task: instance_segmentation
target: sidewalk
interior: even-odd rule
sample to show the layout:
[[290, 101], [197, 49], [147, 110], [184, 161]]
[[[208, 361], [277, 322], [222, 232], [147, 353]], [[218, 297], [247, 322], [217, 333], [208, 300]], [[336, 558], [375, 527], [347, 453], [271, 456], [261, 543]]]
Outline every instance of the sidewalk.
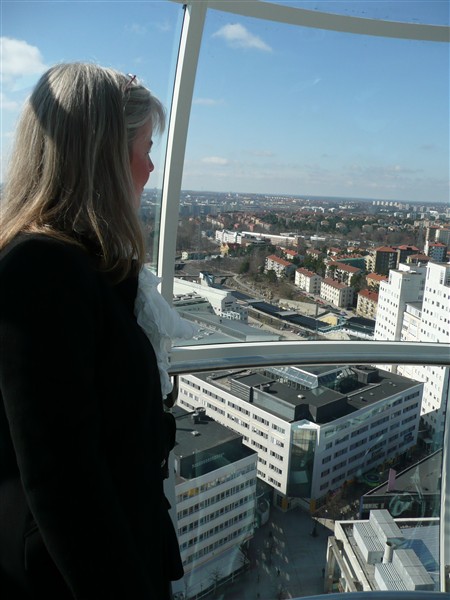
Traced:
[[[313, 522], [310, 516], [299, 509], [294, 509], [286, 513], [272, 507], [269, 522], [257, 530], [250, 546], [251, 569], [230, 586], [217, 589], [215, 598], [222, 600], [278, 600], [324, 594], [324, 583], [322, 572], [326, 562], [327, 537], [334, 532], [318, 522], [316, 526], [316, 536], [312, 536]], [[210, 595], [208, 600], [214, 596]]]

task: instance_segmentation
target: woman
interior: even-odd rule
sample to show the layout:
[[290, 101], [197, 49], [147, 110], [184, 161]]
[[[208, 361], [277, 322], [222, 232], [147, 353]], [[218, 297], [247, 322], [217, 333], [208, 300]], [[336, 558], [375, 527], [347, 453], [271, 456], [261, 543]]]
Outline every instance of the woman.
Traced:
[[167, 450], [160, 378], [155, 350], [133, 314], [139, 276], [144, 260], [144, 241], [137, 215], [140, 195], [154, 167], [149, 154], [153, 136], [164, 128], [165, 114], [161, 103], [133, 77], [91, 64], [59, 64], [44, 73], [26, 104], [19, 124], [3, 199], [0, 229], [0, 587], [4, 600], [23, 598], [165, 600], [171, 598], [170, 582], [183, 576], [177, 541], [164, 495], [162, 465]]

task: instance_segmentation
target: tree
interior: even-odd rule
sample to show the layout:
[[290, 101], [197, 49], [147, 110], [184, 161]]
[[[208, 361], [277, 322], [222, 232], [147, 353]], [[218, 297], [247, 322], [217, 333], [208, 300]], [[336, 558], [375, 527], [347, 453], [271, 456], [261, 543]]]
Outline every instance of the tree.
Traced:
[[294, 296], [294, 291], [292, 287], [292, 284], [285, 280], [280, 282], [278, 292], [279, 297], [291, 300]]
[[178, 228], [176, 248], [178, 252], [185, 250], [185, 251], [194, 250], [198, 248], [198, 229], [199, 227], [195, 221], [190, 220], [180, 224]]
[[241, 263], [239, 267], [238, 273], [240, 274], [244, 274], [249, 272], [250, 268], [250, 260], [248, 259], [244, 259]]
[[266, 272], [266, 276], [268, 283], [275, 284], [279, 281], [278, 280], [276, 273], [273, 269], [271, 269]]
[[212, 582], [214, 592], [214, 596], [216, 596], [217, 590], [217, 586], [218, 584], [222, 578], [222, 574], [220, 570], [221, 569], [216, 568], [210, 572], [210, 578]]
[[354, 275], [351, 281], [351, 286], [354, 290], [356, 295], [361, 289], [362, 289], [366, 287], [366, 275], [362, 272], [361, 272]]

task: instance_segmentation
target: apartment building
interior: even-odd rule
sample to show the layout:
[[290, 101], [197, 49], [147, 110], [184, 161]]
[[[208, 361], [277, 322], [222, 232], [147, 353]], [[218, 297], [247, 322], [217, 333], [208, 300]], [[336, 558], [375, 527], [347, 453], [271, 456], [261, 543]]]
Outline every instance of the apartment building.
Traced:
[[223, 245], [230, 244], [235, 244], [245, 246], [250, 244], [255, 245], [265, 245], [270, 242], [267, 237], [252, 233], [243, 232], [236, 230], [219, 229], [215, 231], [215, 241], [219, 244]]
[[265, 262], [265, 272], [272, 270], [276, 273], [277, 278], [286, 277], [295, 272], [296, 267], [292, 262], [279, 257], [275, 255], [271, 255], [266, 257]]
[[425, 233], [425, 242], [440, 242], [446, 245], [450, 245], [450, 228], [442, 226], [427, 226]]
[[387, 276], [383, 275], [379, 275], [375, 273], [370, 273], [366, 275], [366, 282], [369, 289], [377, 291], [379, 288], [380, 283], [383, 281], [387, 281]]
[[436, 262], [441, 262], [445, 261], [447, 255], [448, 247], [444, 244], [440, 242], [426, 242], [424, 250], [427, 255], [428, 255], [430, 259]]
[[357, 315], [361, 316], [365, 318], [374, 319], [376, 318], [377, 309], [378, 305], [378, 292], [365, 289], [358, 292], [357, 298], [357, 304], [356, 311]]
[[321, 281], [320, 295], [323, 300], [336, 306], [341, 308], [345, 308], [352, 305], [353, 302], [354, 292], [353, 288], [348, 285], [341, 283], [330, 278], [326, 278]]
[[319, 294], [322, 280], [322, 277], [316, 273], [305, 268], [298, 268], [295, 272], [295, 285], [305, 292], [313, 294]]
[[294, 259], [300, 259], [301, 257], [297, 251], [286, 248], [281, 248], [282, 253], [284, 258], [289, 261], [294, 261]]
[[203, 406], [208, 416], [242, 436], [244, 444], [258, 453], [258, 478], [273, 488], [273, 503], [284, 510], [300, 498], [312, 503], [361, 474], [406, 451], [416, 443], [418, 430], [423, 384], [398, 375], [368, 367], [316, 367], [308, 369], [291, 367], [269, 368], [264, 373], [253, 371], [232, 371], [180, 376], [178, 404], [187, 411]]
[[360, 254], [354, 254], [348, 255], [342, 253], [336, 256], [332, 256], [331, 261], [330, 257], [325, 261], [326, 263], [328, 259], [331, 262], [337, 262], [341, 264], [344, 264], [358, 268], [362, 271], [366, 271], [366, 257]]
[[223, 229], [215, 231], [215, 241], [221, 244], [238, 243], [238, 237], [241, 234], [236, 230], [232, 230]]
[[397, 266], [398, 264], [407, 262], [407, 260], [408, 256], [413, 255], [419, 253], [419, 248], [416, 247], [411, 245], [401, 245], [396, 247], [397, 252], [398, 256], [397, 261]]
[[184, 569], [184, 598], [193, 597], [212, 586], [211, 574], [215, 572], [224, 578], [242, 571], [245, 565], [245, 554], [242, 550], [253, 535], [255, 524], [257, 471], [257, 452], [242, 443], [242, 436], [217, 423], [207, 416], [203, 408], [188, 412], [176, 406], [172, 411], [177, 423], [177, 441], [174, 451], [175, 489], [178, 536]]
[[423, 298], [425, 282], [426, 267], [400, 265], [400, 269], [390, 270], [388, 281], [380, 281], [377, 315], [374, 336], [374, 340], [382, 340], [397, 341], [401, 339], [401, 334], [402, 318], [405, 311], [406, 303], [413, 301], [421, 301]]
[[[429, 342], [450, 343], [450, 263], [435, 263], [430, 261], [425, 267], [415, 267], [410, 271], [391, 271], [389, 281], [380, 285], [379, 302], [375, 330], [375, 340], [398, 340], [414, 342]], [[439, 445], [443, 433], [444, 417], [444, 409], [449, 392], [449, 369], [445, 367], [420, 365], [402, 365], [397, 368], [386, 366], [387, 370], [391, 368], [402, 374], [415, 380], [424, 382], [424, 390], [421, 411], [423, 421], [429, 431], [431, 449]]]
[[450, 228], [448, 227], [440, 227], [436, 233], [436, 241], [438, 241], [448, 246], [450, 246]]
[[423, 266], [427, 264], [431, 258], [427, 255], [422, 253], [417, 253], [419, 254], [412, 254], [406, 257], [406, 264]]
[[354, 278], [362, 272], [362, 270], [354, 266], [348, 264], [335, 261], [332, 261], [327, 264], [326, 268], [325, 277], [330, 278], [339, 282], [343, 283], [347, 285], [352, 285]]
[[387, 275], [391, 269], [395, 269], [397, 266], [398, 255], [396, 249], [391, 247], [379, 247], [371, 251], [371, 266], [370, 270], [376, 273], [383, 275]]
[[262, 233], [251, 231], [243, 231], [241, 235], [248, 236], [252, 236], [258, 239], [262, 238], [266, 240], [271, 244], [276, 246], [289, 247], [287, 246], [296, 247], [302, 237], [297, 234], [282, 234], [278, 235], [267, 233]]
[[[407, 307], [402, 323], [401, 338], [406, 341], [450, 343], [450, 263], [436, 263], [430, 262], [427, 266], [424, 295], [421, 303], [410, 303]], [[398, 367], [397, 371], [424, 383], [424, 392], [421, 412], [423, 421], [430, 433], [431, 449], [439, 445], [443, 434], [446, 401], [449, 391], [450, 372], [448, 367], [417, 365], [403, 365]]]

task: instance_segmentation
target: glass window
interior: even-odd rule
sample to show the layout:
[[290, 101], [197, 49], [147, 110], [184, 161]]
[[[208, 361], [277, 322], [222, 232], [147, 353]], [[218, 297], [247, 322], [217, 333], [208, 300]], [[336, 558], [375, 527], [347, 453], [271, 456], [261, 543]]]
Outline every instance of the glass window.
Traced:
[[[288, 340], [363, 339], [428, 341], [446, 336], [432, 324], [420, 333], [416, 314], [401, 325], [408, 302], [422, 302], [424, 273], [410, 278], [403, 271], [392, 282], [383, 280], [403, 263], [414, 269], [408, 256], [425, 252], [426, 225], [420, 222], [421, 207], [432, 198], [444, 212], [448, 197], [449, 152], [448, 135], [449, 50], [446, 43], [349, 33], [246, 17], [241, 6], [237, 15], [210, 9], [206, 14], [191, 107], [180, 195], [180, 216], [176, 240], [175, 302], [182, 312], [201, 323], [197, 344]], [[442, 24], [443, 8], [432, 2], [426, 11], [406, 14], [406, 3], [394, 3], [391, 11], [358, 3], [321, 2], [314, 7], [350, 16]]]

